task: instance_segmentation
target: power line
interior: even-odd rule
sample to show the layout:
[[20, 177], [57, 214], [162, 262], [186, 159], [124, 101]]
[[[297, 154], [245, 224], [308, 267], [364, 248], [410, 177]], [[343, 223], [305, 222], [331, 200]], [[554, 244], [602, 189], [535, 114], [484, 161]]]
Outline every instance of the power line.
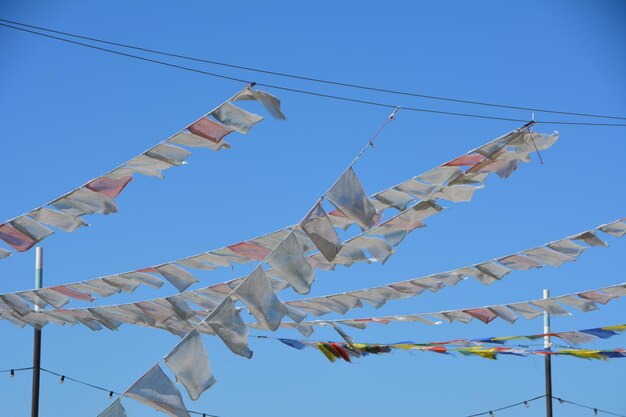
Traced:
[[[76, 45], [156, 64], [228, 80], [250, 84], [255, 84], [259, 86], [285, 91], [337, 100], [393, 109], [399, 108], [405, 111], [410, 111], [444, 115], [465, 117], [524, 123], [529, 121], [522, 119], [491, 116], [468, 113], [444, 111], [425, 108], [409, 107], [399, 106], [395, 104], [384, 103], [328, 94], [264, 83], [255, 83], [251, 81], [216, 73], [206, 71], [158, 60], [101, 47], [35, 31], [18, 27], [0, 22], [0, 26]], [[568, 125], [589, 126], [626, 127], [626, 123], [595, 123], [579, 122], [557, 121], [537, 121], [534, 123], [541, 124]]]
[[4, 19], [0, 19], [0, 21], [7, 23], [71, 37], [155, 54], [209, 64], [270, 75], [307, 81], [350, 88], [372, 91], [404, 96], [416, 97], [425, 99], [459, 103], [489, 107], [528, 111], [574, 116], [622, 120], [626, 120], [626, 117], [602, 115], [596, 114], [572, 112], [531, 107], [518, 106], [455, 98], [423, 94], [364, 85], [330, 80], [280, 72], [245, 66], [232, 64], [163, 51], [95, 38], [23, 23]]
[[[109, 398], [113, 398], [113, 395], [122, 396], [122, 393], [100, 386], [96, 385], [80, 380], [40, 367], [41, 371], [56, 376], [60, 378], [60, 382], [63, 383], [66, 381], [71, 381], [75, 383], [79, 384], [108, 393]], [[10, 373], [11, 377], [15, 376], [15, 372], [21, 371], [32, 370], [34, 367], [26, 367], [22, 368], [17, 368], [5, 370], [0, 370], [0, 373]], [[199, 415], [203, 417], [219, 417], [212, 414], [189, 410], [187, 410], [188, 413], [193, 414]]]

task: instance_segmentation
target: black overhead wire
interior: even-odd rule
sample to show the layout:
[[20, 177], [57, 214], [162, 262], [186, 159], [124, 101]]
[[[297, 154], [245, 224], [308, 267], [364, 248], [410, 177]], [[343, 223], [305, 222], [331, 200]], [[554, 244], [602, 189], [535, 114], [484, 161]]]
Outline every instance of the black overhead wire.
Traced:
[[[399, 108], [395, 105], [382, 103], [350, 98], [326, 94], [303, 90], [273, 85], [253, 82], [252, 81], [210, 72], [157, 60], [117, 51], [59, 37], [1, 23], [0, 26], [9, 28], [69, 43], [94, 49], [136, 59], [175, 68], [229, 80], [287, 91], [328, 98], [345, 101], [371, 105], [388, 108]], [[442, 111], [405, 107], [400, 107], [405, 110], [470, 117], [496, 120], [520, 122], [527, 122], [527, 120], [521, 119], [508, 118]]]
[[544, 395], [539, 396], [523, 401], [517, 403], [494, 409], [484, 412], [470, 415], [467, 417], [476, 417], [485, 415], [489, 415], [493, 416], [495, 412], [523, 405], [527, 407], [530, 402], [546, 397], [545, 393]]
[[434, 100], [490, 107], [546, 113], [574, 116], [621, 120], [626, 120], [626, 117], [604, 115], [563, 111], [558, 110], [519, 106], [447, 97], [423, 94], [357, 84], [292, 74], [233, 64], [173, 53], [116, 42], [61, 31], [4, 19], [0, 19], [0, 21], [7, 23], [71, 37], [150, 53], [198, 62], [276, 76], [301, 80], [338, 86], [385, 93]]
[[[115, 391], [63, 375], [53, 371], [48, 370], [42, 367], [41, 371], [61, 378], [61, 381], [70, 381], [109, 393], [110, 398], [114, 394], [118, 396], [122, 396], [122, 394]], [[536, 397], [498, 408], [475, 414], [470, 415], [467, 417], [476, 417], [486, 415], [494, 416], [496, 412], [523, 405], [527, 408], [531, 402], [547, 397], [545, 394]], [[626, 415], [612, 412], [595, 407], [585, 405], [558, 397], [552, 397], [552, 398], [559, 401], [559, 403], [572, 405], [591, 410], [596, 414], [601, 413], [619, 417], [626, 417]], [[30, 370], [34, 367], [25, 367], [23, 368], [19, 368], [0, 370], [0, 373], [10, 373], [13, 378], [15, 372]], [[196, 414], [205, 417], [218, 417], [214, 415], [190, 410], [186, 410], [191, 414]], [[265, 336], [254, 336], [252, 337], [264, 338], [268, 338]]]
[[[63, 375], [53, 371], [48, 370], [42, 367], [41, 370], [42, 371], [56, 376], [62, 378], [63, 381], [67, 380], [86, 386], [103, 391], [108, 392], [111, 397], [113, 393], [118, 396], [122, 396], [123, 394], [106, 388], [95, 385]], [[200, 415], [204, 417], [217, 417], [216, 415], [200, 412], [189, 410], [187, 410], [187, 413]]]
[[[407, 107], [386, 103], [377, 102], [321, 93], [313, 91], [286, 87], [277, 85], [262, 83], [255, 83], [249, 80], [238, 78], [197, 69], [114, 50], [72, 40], [11, 25], [0, 22], [0, 26], [24, 32], [101, 51], [170, 67], [184, 70], [196, 73], [248, 84], [253, 84], [269, 88], [314, 96], [387, 108], [399, 108], [403, 110], [435, 114], [514, 122], [529, 122], [525, 119], [491, 116], [467, 113], [436, 110], [427, 108]], [[626, 127], [626, 123], [595, 123], [579, 122], [557, 121], [537, 121], [534, 123], [564, 125], [599, 126]], [[141, 50], [148, 52], [158, 53], [158, 52], [142, 48], [132, 47]], [[606, 118], [622, 119], [626, 120], [626, 118], [607, 116], [600, 116]], [[103, 43], [116, 44], [111, 42], [95, 40]], [[601, 117], [598, 115], [588, 115], [588, 117]], [[127, 47], [131, 48], [120, 43], [119, 46]], [[560, 114], [571, 114], [566, 112], [560, 112]], [[8, 21], [1, 18], [0, 21]], [[77, 36], [79, 35], [68, 35], [66, 36]], [[86, 37], [80, 37], [86, 39], [91, 39]], [[582, 113], [577, 115], [585, 116]]]
[[[122, 396], [123, 394], [110, 389], [106, 388], [96, 385], [61, 374], [41, 367], [40, 369], [41, 371], [61, 378], [60, 380], [61, 382], [70, 381], [79, 384], [108, 393], [111, 399], [113, 395]], [[22, 368], [16, 368], [8, 370], [0, 370], [0, 373], [10, 373], [12, 377], [16, 372], [20, 371], [24, 371], [33, 369], [33, 367], [26, 367]], [[189, 410], [187, 410], [188, 413], [193, 414], [199, 415], [203, 417], [218, 417], [212, 414]]]
[[597, 415], [598, 412], [619, 417], [626, 417], [626, 415], [622, 414], [620, 414], [608, 411], [595, 407], [593, 407], [585, 405], [571, 401], [563, 399], [559, 397], [555, 397], [553, 396], [552, 398], [559, 401], [559, 403], [563, 404], [564, 403], [576, 406], [583, 408], [594, 411], [594, 415]]
[[[548, 396], [544, 394], [533, 398], [512, 404], [506, 406], [475, 414], [470, 415], [467, 417], [490, 416], [495, 416], [495, 413], [504, 410], [520, 406], [524, 406], [528, 408], [531, 402], [547, 397]], [[603, 413], [609, 415], [620, 417], [626, 417], [626, 415], [612, 412], [595, 407], [585, 405], [557, 397], [552, 396], [552, 400], [558, 400], [561, 404], [565, 403], [594, 411], [593, 412], [595, 416], [599, 413]]]

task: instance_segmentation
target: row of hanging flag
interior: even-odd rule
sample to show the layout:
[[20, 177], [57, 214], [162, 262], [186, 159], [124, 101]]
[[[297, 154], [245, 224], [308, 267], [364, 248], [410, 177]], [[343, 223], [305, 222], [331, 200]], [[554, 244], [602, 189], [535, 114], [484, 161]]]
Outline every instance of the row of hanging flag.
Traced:
[[[527, 161], [531, 143], [535, 142], [540, 149], [545, 149], [554, 143], [558, 135], [543, 135], [519, 129], [467, 153], [473, 158], [460, 157], [397, 186], [406, 190], [409, 184], [428, 184], [432, 192], [426, 195], [414, 192], [410, 206], [382, 205], [379, 193], [367, 199], [352, 168], [346, 171], [329, 195], [343, 211], [339, 209], [326, 213], [319, 202], [307, 219], [309, 234], [303, 228], [291, 227], [244, 242], [179, 260], [133, 271], [40, 289], [10, 293], [42, 308], [49, 304], [59, 309], [73, 299], [91, 302], [96, 296], [107, 297], [122, 292], [133, 292], [140, 284], [160, 288], [166, 279], [182, 292], [198, 280], [188, 269], [212, 270], [222, 267], [262, 260], [273, 250], [278, 254], [268, 259], [269, 275], [285, 280], [299, 293], [308, 292], [308, 281], [312, 281], [313, 269], [333, 269], [338, 264], [349, 266], [356, 262], [384, 262], [394, 253], [394, 249], [410, 231], [424, 226], [423, 220], [443, 210], [435, 201], [452, 192], [444, 191], [450, 187], [470, 187], [470, 183], [483, 183], [489, 172], [470, 172], [480, 165], [483, 170], [487, 169], [484, 161], [463, 172], [458, 166], [465, 161], [477, 160], [476, 155], [490, 156], [496, 168], [504, 161]], [[340, 242], [336, 233], [328, 223], [332, 213], [342, 213], [343, 219], [350, 219], [352, 215], [346, 215], [353, 209], [340, 202], [343, 197], [358, 201], [361, 225], [381, 217], [383, 208], [405, 208], [387, 220], [353, 238]], [[464, 268], [468, 275], [484, 281], [494, 281], [492, 263]], [[303, 282], [292, 279], [293, 272], [282, 265], [285, 258], [305, 252], [306, 262], [299, 258], [297, 273], [305, 277]], [[522, 255], [503, 260], [513, 269], [524, 269], [541, 266], [539, 259], [533, 262]], [[616, 222], [598, 228], [610, 234], [626, 233], [626, 225]], [[591, 230], [573, 237], [593, 245], [599, 245]], [[555, 243], [560, 250], [571, 256], [571, 250]], [[279, 243], [291, 234], [288, 241], [278, 248]], [[278, 282], [273, 282], [275, 290], [282, 285]], [[495, 273], [502, 275], [502, 266]], [[389, 188], [381, 194], [390, 195]], [[334, 256], [331, 262], [324, 256]], [[533, 255], [536, 259], [544, 254]], [[535, 247], [535, 252], [544, 250]], [[378, 292], [394, 291], [382, 289]], [[493, 148], [497, 143], [501, 148]], [[375, 215], [370, 208], [375, 207]]]
[[[474, 338], [470, 339], [466, 338], [462, 338], [442, 341], [422, 342], [418, 343], [404, 341], [399, 343], [395, 343], [383, 345], [379, 344], [360, 344], [366, 346], [388, 346], [395, 347], [404, 345], [429, 347], [436, 346], [453, 346], [468, 347], [476, 345], [494, 344], [499, 345], [505, 345], [512, 341], [526, 340], [530, 341], [547, 338], [557, 338], [566, 342], [570, 347], [595, 342], [601, 339], [609, 339], [626, 331], [626, 324], [619, 324], [617, 325], [607, 326], [569, 331], [555, 332], [525, 335], [502, 336]], [[317, 341], [307, 341], [258, 335], [253, 337], [261, 339], [274, 339], [295, 348], [300, 349], [304, 348], [310, 343], [317, 343]], [[348, 345], [358, 344], [343, 332], [339, 333]]]
[[313, 279], [313, 270], [306, 260], [306, 253], [294, 233], [295, 228], [302, 230], [328, 260], [334, 259], [340, 248], [339, 237], [321, 204], [324, 199], [328, 200], [345, 215], [359, 222], [364, 231], [375, 225], [378, 220], [373, 219], [376, 213], [368, 202], [363, 189], [352, 169], [353, 162], [333, 185], [296, 226], [271, 250], [262, 257], [261, 261], [253, 271], [225, 294], [215, 307], [190, 328], [180, 342], [129, 388], [121, 395], [134, 399], [173, 416], [189, 416], [179, 391], [163, 371], [160, 364], [162, 360], [174, 373], [177, 381], [183, 385], [192, 399], [197, 399], [201, 393], [215, 383], [200, 335], [197, 330], [201, 326], [206, 326], [224, 342], [232, 352], [247, 358], [253, 357], [247, 342], [247, 328], [241, 317], [240, 312], [235, 306], [235, 302], [241, 301], [265, 329], [275, 331], [286, 314], [296, 321], [302, 321], [305, 314], [290, 308], [278, 298], [263, 268], [263, 263], [268, 263], [272, 268], [286, 273], [285, 281], [299, 292], [308, 292]]
[[495, 360], [500, 355], [528, 356], [533, 355], [551, 356], [562, 355], [572, 356], [585, 359], [600, 359], [605, 360], [626, 357], [626, 349], [619, 348], [606, 350], [588, 349], [533, 349], [525, 348], [476, 346], [466, 347], [432, 346], [421, 346], [408, 343], [384, 345], [355, 343], [351, 345], [344, 342], [319, 342], [286, 340], [285, 344], [297, 348], [303, 348], [307, 347], [319, 350], [330, 362], [334, 362], [338, 359], [350, 362], [354, 359], [371, 354], [381, 354], [388, 353], [394, 350], [405, 350], [433, 352], [443, 354], [452, 354], [457, 353], [467, 356], [477, 356], [488, 359]]
[[[192, 153], [183, 147], [203, 147], [216, 151], [231, 147], [223, 138], [235, 131], [245, 134], [256, 124], [263, 120], [261, 116], [251, 113], [233, 104], [234, 102], [254, 100], [260, 103], [277, 119], [286, 119], [280, 109], [280, 100], [268, 93], [247, 87], [213, 110], [174, 135], [163, 141], [131, 160], [46, 204], [0, 224], [0, 239], [13, 249], [19, 252], [27, 251], [37, 243], [54, 233], [51, 227], [67, 232], [72, 232], [87, 224], [82, 217], [89, 214], [110, 214], [118, 211], [115, 199], [124, 189], [136, 174], [163, 178], [162, 170], [182, 165]], [[0, 259], [8, 257], [11, 251], [0, 248]]]
[[[573, 315], [564, 306], [572, 307], [584, 313], [598, 309], [597, 303], [606, 304], [612, 300], [626, 296], [626, 283], [549, 298], [512, 303], [425, 313], [349, 319], [318, 320], [295, 322], [283, 322], [280, 327], [296, 329], [308, 337], [313, 333], [314, 327], [344, 325], [364, 330], [370, 323], [387, 324], [393, 322], [419, 323], [431, 325], [441, 324], [443, 322], [453, 323], [458, 322], [466, 324], [476, 319], [487, 324], [497, 318], [513, 323], [520, 317], [530, 320], [546, 312], [556, 316]], [[263, 329], [263, 326], [253, 322], [249, 327]]]
[[[370, 324], [386, 324], [394, 322], [419, 323], [430, 325], [436, 325], [445, 322], [449, 323], [458, 322], [466, 324], [476, 319], [487, 324], [497, 318], [513, 323], [520, 317], [530, 320], [546, 312], [552, 315], [573, 315], [564, 306], [573, 307], [584, 313], [598, 309], [597, 303], [606, 304], [612, 300], [626, 296], [626, 282], [616, 285], [550, 298], [511, 303], [425, 313], [349, 319], [319, 320], [281, 323], [281, 327], [295, 329], [307, 337], [313, 333], [315, 327], [344, 325], [364, 330]], [[252, 322], [249, 327], [263, 330], [263, 326]]]
[[505, 344], [510, 341], [519, 340], [533, 340], [542, 339], [546, 337], [561, 339], [569, 345], [574, 346], [593, 342], [599, 339], [608, 339], [621, 333], [626, 331], [626, 324], [618, 324], [620, 325], [605, 326], [571, 331], [555, 332], [530, 335], [525, 335], [498, 337], [489, 337], [477, 339], [461, 339], [442, 342], [431, 342], [430, 345], [460, 345], [483, 344], [487, 343], [492, 344]]
[[290, 306], [300, 309], [314, 315], [319, 316], [332, 312], [344, 314], [354, 308], [363, 307], [363, 301], [378, 309], [391, 300], [419, 296], [425, 289], [435, 293], [446, 286], [453, 286], [467, 278], [473, 278], [484, 284], [488, 285], [502, 279], [514, 270], [526, 270], [547, 266], [558, 267], [565, 262], [572, 262], [586, 250], [590, 247], [604, 247], [609, 245], [597, 235], [599, 231], [618, 238], [626, 235], [626, 223], [622, 219], [611, 223], [520, 252], [484, 262], [444, 272], [369, 288], [287, 302]]
[[[208, 313], [194, 322], [186, 322], [185, 336], [162, 360], [174, 373], [178, 382], [182, 383], [191, 396], [193, 392], [200, 393], [212, 385], [215, 381], [211, 373], [197, 371], [198, 367], [208, 368], [209, 364], [204, 348], [197, 359], [191, 355], [198, 350], [188, 346], [202, 345], [198, 331], [208, 332], [218, 336], [233, 353], [250, 358], [252, 353], [248, 346], [247, 324], [242, 320], [240, 310], [234, 306], [240, 300], [257, 321], [256, 326], [273, 332], [281, 326], [284, 317], [288, 316], [296, 323], [303, 320], [306, 314], [291, 307], [278, 298], [263, 268], [265, 263], [297, 292], [307, 292], [313, 280], [313, 270], [306, 258], [306, 253], [293, 230], [301, 229], [313, 243], [326, 262], [333, 262], [342, 248], [337, 232], [322, 204], [324, 200], [328, 201], [347, 218], [360, 226], [362, 230], [369, 231], [380, 222], [376, 210], [367, 197], [352, 167], [358, 156], [332, 186], [295, 227], [265, 256], [254, 270], [221, 298], [218, 304]], [[160, 368], [160, 359], [150, 371], [132, 385], [125, 394], [145, 403], [156, 409], [177, 416], [187, 415], [184, 406], [169, 390], [164, 396], [153, 397], [159, 386], [167, 383], [175, 387]], [[488, 173], [493, 171], [491, 164], [498, 164], [496, 172], [505, 176], [516, 168], [520, 161], [520, 154], [505, 149], [514, 140], [520, 140], [530, 148], [532, 137], [528, 135], [528, 125], [502, 140], [478, 163], [472, 162], [472, 167], [479, 165]], [[516, 157], [515, 161], [506, 165], [506, 172], [501, 169], [498, 161], [493, 161], [490, 157], [504, 155]], [[167, 360], [173, 355], [182, 355], [177, 361], [182, 367], [174, 370]], [[442, 183], [446, 183], [450, 178], [443, 178]], [[199, 360], [203, 365], [196, 367]]]
[[[433, 347], [406, 344], [396, 345], [386, 345], [357, 343], [350, 345], [343, 342], [324, 342], [302, 341], [287, 339], [280, 339], [286, 344], [297, 349], [312, 348], [319, 350], [331, 363], [340, 360], [351, 363], [352, 359], [359, 358], [372, 354], [377, 355], [388, 353], [395, 349], [432, 352], [450, 355], [456, 353], [466, 356], [476, 356], [487, 359], [495, 360], [501, 355], [509, 355], [523, 357], [534, 355], [545, 356], [569, 356], [582, 359], [588, 359], [605, 360], [621, 358], [626, 358], [626, 349], [619, 348], [598, 350], [594, 349], [566, 349], [550, 350], [478, 346], [463, 348], [453, 348], [441, 346]], [[183, 411], [184, 403], [178, 392], [171, 391], [175, 387], [160, 368], [152, 368], [137, 385], [123, 395], [137, 400], [151, 406], [158, 405], [160, 410], [172, 416], [181, 417], [189, 416], [188, 412]], [[127, 413], [119, 398], [97, 417], [127, 417]]]
[[[509, 355], [526, 357], [531, 355], [570, 356], [578, 358], [606, 360], [626, 357], [626, 349], [532, 349], [521, 347], [484, 346], [479, 343], [503, 344], [510, 340], [542, 338], [546, 336], [558, 337], [569, 342], [569, 336], [574, 333], [586, 335], [589, 339], [582, 340], [576, 339], [576, 344], [589, 342], [598, 338], [607, 339], [626, 330], [626, 324], [579, 330], [542, 334], [484, 338], [476, 339], [459, 339], [443, 342], [430, 342], [424, 343], [404, 342], [388, 344], [358, 343], [350, 341], [339, 342], [303, 340], [275, 338], [286, 345], [299, 350], [310, 348], [318, 350], [331, 362], [342, 360], [350, 363], [354, 359], [369, 355], [380, 355], [397, 350], [424, 351], [450, 355], [455, 353], [467, 356], [474, 356], [494, 360], [501, 355]], [[198, 333], [193, 333], [189, 340], [165, 359], [165, 363], [176, 375], [177, 381], [184, 385], [192, 399], [197, 399], [203, 390], [208, 388], [216, 382], [214, 378], [202, 378], [201, 375], [211, 375], [211, 370]], [[157, 405], [160, 410], [174, 416], [187, 416], [183, 400], [175, 386], [159, 366], [157, 365], [122, 395], [134, 399], [151, 406]], [[126, 413], [121, 403], [119, 398], [98, 417], [125, 417]], [[255, 337], [268, 339], [267, 335]]]
[[503, 345], [510, 341], [524, 339], [533, 340], [548, 337], [560, 338], [571, 345], [578, 345], [591, 342], [600, 339], [607, 339], [626, 331], [626, 324], [579, 330], [531, 335], [480, 338], [474, 339], [455, 339], [451, 341], [418, 343], [407, 341], [388, 344], [356, 343], [342, 332], [343, 342], [300, 340], [284, 338], [272, 338], [265, 336], [255, 336], [262, 339], [275, 339], [290, 347], [300, 350], [307, 348], [313, 348], [318, 350], [333, 363], [338, 358], [350, 363], [352, 358], [357, 358], [371, 354], [379, 354], [388, 353], [394, 350], [415, 350], [449, 354], [456, 352], [465, 355], [475, 355], [489, 359], [496, 359], [497, 355], [502, 354], [521, 356], [536, 355], [566, 355], [589, 359], [605, 359], [626, 357], [626, 350], [622, 349], [601, 350], [597, 349], [530, 349], [526, 347], [520, 347], [484, 346], [490, 344]]
[[[418, 296], [425, 290], [435, 292], [447, 286], [455, 285], [466, 277], [472, 277], [486, 285], [503, 278], [512, 271], [505, 264], [514, 269], [526, 269], [545, 266], [560, 266], [562, 262], [573, 261], [589, 247], [604, 247], [609, 245], [597, 236], [600, 231], [616, 237], [623, 237], [626, 232], [626, 224], [621, 220], [521, 252], [478, 264], [427, 276], [359, 290], [286, 302], [287, 306], [318, 316], [332, 312], [344, 314], [354, 308], [362, 307], [364, 301], [377, 308], [392, 300]], [[176, 315], [178, 319], [187, 320], [195, 316], [194, 309], [187, 303], [192, 303], [206, 311], [215, 307], [223, 297], [240, 283], [241, 278], [172, 296], [131, 303], [89, 308], [51, 311], [52, 317], [36, 316], [27, 301], [43, 309], [49, 301], [59, 309], [68, 301], [49, 289], [42, 291], [25, 291], [0, 295], [0, 317], [22, 326], [28, 323], [37, 327], [47, 320], [63, 324], [83, 323], [94, 329], [102, 328], [99, 318], [102, 314], [116, 318], [110, 324], [135, 323], [142, 321], [159, 325], [176, 333], [180, 332], [180, 322], [172, 328], [174, 321], [169, 319]], [[268, 275], [272, 290], [279, 291], [286, 288], [286, 283]], [[138, 310], [154, 320], [137, 319]], [[564, 298], [562, 302], [579, 305], [571, 298]], [[593, 304], [586, 303], [587, 308], [593, 308]], [[600, 297], [597, 302], [604, 301], [604, 297]], [[591, 293], [585, 297], [594, 297]]]
[[[0, 317], [22, 326], [27, 323], [36, 328], [41, 328], [49, 323], [72, 326], [80, 323], [93, 330], [109, 329], [114, 330], [123, 324], [129, 324], [165, 330], [182, 337], [195, 328], [200, 333], [222, 336], [214, 329], [223, 325], [230, 325], [232, 331], [223, 336], [227, 338], [237, 336], [238, 350], [247, 352], [247, 327], [266, 330], [268, 322], [246, 323], [240, 318], [239, 311], [232, 302], [221, 308], [220, 320], [212, 325], [202, 322], [202, 317], [220, 305], [227, 295], [226, 289], [219, 299], [215, 299], [215, 307], [204, 310], [194, 310], [184, 303], [179, 303], [172, 299], [151, 303], [143, 302], [79, 309], [42, 310], [36, 313], [29, 313], [19, 321], [5, 311], [0, 311]], [[285, 313], [297, 321], [280, 322], [279, 327], [295, 329], [308, 338], [314, 331], [315, 327], [324, 326], [347, 326], [364, 329], [371, 323], [386, 324], [393, 322], [418, 323], [433, 325], [456, 322], [468, 323], [476, 318], [486, 324], [498, 317], [512, 323], [520, 316], [526, 319], [532, 319], [546, 312], [555, 315], [572, 315], [564, 306], [574, 307], [584, 312], [596, 310], [598, 304], [605, 304], [614, 299], [626, 296], [626, 283], [544, 299], [497, 305], [415, 314], [349, 319], [302, 321], [304, 314], [290, 306], [289, 302], [284, 303]], [[272, 316], [270, 304], [255, 306], [256, 316]], [[244, 294], [250, 304], [255, 303], [254, 295]]]

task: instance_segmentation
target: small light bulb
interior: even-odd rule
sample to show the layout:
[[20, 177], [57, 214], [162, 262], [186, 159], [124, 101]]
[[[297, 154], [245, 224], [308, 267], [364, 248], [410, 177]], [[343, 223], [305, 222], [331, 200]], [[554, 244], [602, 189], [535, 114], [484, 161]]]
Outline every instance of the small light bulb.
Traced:
[[65, 380], [65, 376], [61, 376], [60, 381], [61, 384], [63, 384]]
[[113, 398], [113, 391], [110, 391], [108, 395], [108, 398], [111, 399]]
[[15, 372], [12, 368], [10, 371], [10, 378], [14, 378], [15, 374]]

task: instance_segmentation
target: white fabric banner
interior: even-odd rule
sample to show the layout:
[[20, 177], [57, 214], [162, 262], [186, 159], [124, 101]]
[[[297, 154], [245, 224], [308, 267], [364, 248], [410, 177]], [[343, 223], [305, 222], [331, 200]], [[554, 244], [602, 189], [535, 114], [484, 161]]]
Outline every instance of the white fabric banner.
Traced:
[[367, 197], [359, 180], [351, 167], [349, 167], [326, 194], [326, 198], [345, 215], [360, 226], [363, 230], [367, 230], [376, 224], [377, 220], [377, 214], [375, 208]]
[[287, 313], [287, 309], [283, 302], [279, 300], [271, 286], [260, 265], [239, 285], [235, 291], [235, 295], [246, 305], [248, 309], [265, 328], [272, 331], [276, 330], [279, 326], [282, 319]]
[[179, 391], [163, 371], [158, 363], [141, 378], [132, 385], [123, 395], [132, 398], [149, 406], [159, 411], [161, 411], [173, 417], [191, 417], [186, 409]]
[[201, 393], [212, 386], [216, 381], [213, 376], [208, 357], [200, 336], [196, 331], [191, 331], [163, 360], [176, 376], [176, 380], [184, 385], [191, 399], [195, 401], [200, 397]]
[[118, 398], [108, 407], [101, 413], [97, 417], [128, 417], [125, 410], [121, 403], [121, 400]]

